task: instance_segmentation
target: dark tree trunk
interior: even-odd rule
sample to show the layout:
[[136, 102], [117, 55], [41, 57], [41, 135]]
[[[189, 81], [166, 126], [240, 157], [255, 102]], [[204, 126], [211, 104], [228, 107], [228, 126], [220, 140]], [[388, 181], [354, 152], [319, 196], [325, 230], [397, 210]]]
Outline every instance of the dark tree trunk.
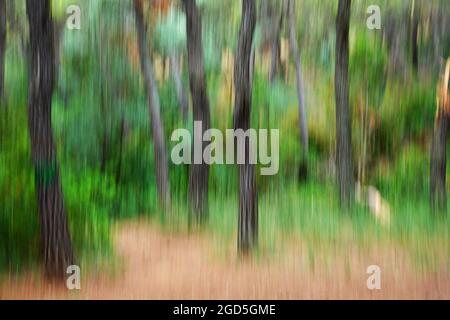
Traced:
[[[256, 9], [254, 0], [242, 0], [242, 15], [234, 70], [235, 92], [234, 128], [246, 130], [250, 128], [250, 121], [252, 94], [251, 71], [252, 42], [256, 21]], [[258, 207], [255, 172], [255, 165], [248, 163], [250, 162], [249, 151], [250, 153], [249, 139], [246, 139], [245, 146], [245, 164], [239, 164], [239, 211], [238, 234], [238, 248], [239, 252], [244, 253], [257, 245], [258, 231]]]
[[[273, 22], [273, 26], [271, 32], [271, 41], [271, 65], [269, 73], [269, 81], [272, 85], [277, 76], [281, 71], [281, 39], [280, 35], [283, 27], [284, 18], [283, 5], [279, 6], [278, 7], [278, 3], [269, 3], [265, 4], [271, 8], [269, 10], [270, 16], [265, 17], [261, 17], [268, 19]], [[280, 12], [278, 16], [277, 13], [278, 9]]]
[[440, 93], [438, 109], [436, 115], [435, 124], [430, 153], [430, 199], [431, 209], [435, 212], [445, 212], [446, 210], [446, 147], [449, 123], [450, 111], [450, 105], [448, 93], [448, 86], [450, 71], [450, 60], [448, 60], [445, 73], [440, 88]]
[[168, 162], [164, 139], [164, 132], [160, 114], [160, 104], [156, 81], [153, 73], [153, 69], [149, 57], [146, 39], [147, 39], [141, 0], [134, 0], [134, 5], [136, 26], [138, 41], [141, 66], [142, 75], [147, 96], [152, 136], [154, 145], [154, 154], [155, 170], [157, 181], [157, 186], [160, 203], [164, 206], [170, 205], [170, 192], [168, 174]]
[[6, 26], [6, 0], [0, 0], [0, 105], [3, 103], [4, 99], [4, 77], [5, 61], [6, 41], [6, 31], [7, 33]]
[[414, 4], [413, 12], [412, 16], [412, 20], [411, 41], [411, 54], [412, 64], [415, 71], [419, 70], [418, 69], [418, 40], [419, 18], [419, 14], [418, 9], [417, 0]]
[[97, 60], [99, 65], [100, 73], [99, 77], [100, 113], [101, 125], [97, 125], [97, 132], [99, 144], [100, 168], [100, 173], [106, 173], [108, 162], [110, 158], [110, 149], [112, 137], [112, 126], [110, 114], [111, 114], [110, 106], [109, 91], [110, 91], [107, 84], [111, 82], [111, 75], [108, 63], [109, 59], [108, 51], [104, 47], [104, 42], [100, 40], [107, 36], [105, 31], [106, 27], [104, 23], [100, 23], [97, 28], [97, 32], [95, 35], [97, 42]]
[[446, 190], [445, 186], [446, 182], [446, 145], [449, 120], [448, 115], [447, 115], [439, 109], [435, 122], [435, 126], [433, 134], [430, 156], [430, 193], [431, 207], [433, 211], [444, 211], [446, 207]]
[[280, 70], [281, 63], [280, 50], [280, 34], [282, 26], [283, 16], [282, 12], [280, 15], [279, 22], [278, 24], [275, 24], [275, 29], [273, 33], [271, 47], [271, 67], [269, 75], [269, 82], [272, 84], [278, 74], [279, 74]]
[[30, 44], [31, 54], [29, 82], [28, 117], [32, 157], [35, 168], [38, 207], [40, 218], [41, 236], [43, 247], [43, 255], [46, 274], [52, 277], [61, 277], [65, 275], [66, 269], [74, 260], [67, 219], [65, 211], [54, 142], [51, 124], [51, 102], [54, 85], [54, 58], [53, 35], [53, 23], [51, 17], [49, 0], [26, 0], [27, 12], [29, 23]]
[[125, 130], [125, 117], [123, 113], [122, 111], [120, 123], [119, 142], [119, 148], [118, 161], [116, 169], [116, 185], [119, 185], [121, 177], [122, 167], [122, 158], [124, 138]]
[[289, 0], [288, 16], [289, 32], [291, 52], [294, 59], [296, 72], [296, 86], [298, 99], [299, 121], [299, 128], [303, 153], [299, 167], [298, 175], [299, 181], [305, 180], [307, 176], [308, 141], [308, 133], [306, 113], [305, 98], [304, 86], [300, 56], [298, 48], [295, 26], [295, 0]]
[[[210, 114], [209, 103], [207, 93], [207, 86], [205, 76], [202, 40], [202, 26], [201, 17], [196, 4], [195, 0], [184, 0], [184, 4], [186, 15], [187, 43], [188, 57], [189, 80], [192, 99], [193, 115], [193, 121], [202, 121], [202, 126], [201, 135], [210, 128]], [[205, 220], [208, 212], [208, 185], [209, 165], [203, 162], [200, 164], [191, 164], [189, 178], [189, 194], [192, 217], [194, 221], [201, 222]], [[202, 143], [202, 154], [205, 147], [208, 143]], [[193, 147], [192, 157], [195, 157]]]
[[[100, 143], [100, 172], [105, 174], [108, 160], [109, 156], [110, 134], [107, 124], [100, 127], [99, 137]], [[104, 120], [103, 123], [106, 124], [107, 114], [107, 104], [105, 94], [105, 87], [102, 82], [100, 85], [100, 112], [101, 116]], [[100, 57], [100, 63], [102, 66], [102, 60]]]
[[410, 36], [408, 32], [409, 20], [409, 11], [406, 6], [401, 9], [400, 13], [397, 13], [392, 10], [386, 12], [386, 13], [383, 17], [383, 37], [385, 40], [389, 58], [388, 67], [388, 71], [389, 75], [400, 76], [405, 78], [409, 51], [405, 43], [410, 43], [408, 39]]
[[339, 187], [341, 206], [346, 207], [350, 206], [353, 199], [353, 189], [354, 187], [352, 169], [351, 121], [351, 114], [349, 108], [348, 68], [349, 58], [349, 28], [351, 0], [339, 0], [337, 17], [336, 22], [336, 54], [335, 77], [336, 120], [336, 151], [337, 179]]
[[183, 84], [179, 62], [179, 58], [176, 53], [172, 53], [170, 57], [171, 72], [173, 77], [174, 82], [178, 101], [183, 121], [186, 121], [188, 114], [188, 100]]

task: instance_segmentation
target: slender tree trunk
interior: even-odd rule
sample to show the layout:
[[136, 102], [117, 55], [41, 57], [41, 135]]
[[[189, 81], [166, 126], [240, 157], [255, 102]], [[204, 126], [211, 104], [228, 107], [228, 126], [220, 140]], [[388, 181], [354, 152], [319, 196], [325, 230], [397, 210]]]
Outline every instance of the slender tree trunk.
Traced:
[[271, 68], [269, 74], [269, 81], [272, 85], [277, 75], [280, 71], [280, 67], [281, 63], [280, 58], [280, 35], [282, 20], [282, 13], [280, 17], [280, 21], [279, 25], [275, 25], [275, 28], [274, 33], [272, 37], [271, 50]]
[[[105, 85], [102, 83], [100, 83], [100, 113], [104, 120], [103, 123], [107, 125], [100, 126], [99, 138], [100, 140], [100, 172], [105, 174], [108, 160], [109, 156], [110, 136], [110, 132], [109, 127], [106, 120], [107, 118], [107, 103], [105, 95]], [[102, 67], [102, 60], [100, 57], [100, 64]]]
[[443, 79], [440, 86], [438, 110], [437, 110], [430, 154], [430, 201], [431, 207], [434, 212], [445, 212], [447, 203], [446, 198], [446, 147], [450, 116], [450, 104], [448, 92], [448, 86], [450, 74], [450, 58], [447, 62], [446, 68]]
[[306, 112], [304, 84], [301, 66], [301, 61], [297, 43], [295, 16], [295, 0], [289, 0], [288, 17], [290, 44], [292, 55], [294, 59], [296, 72], [296, 86], [298, 99], [299, 121], [299, 128], [303, 153], [301, 162], [299, 166], [298, 177], [299, 181], [307, 179], [307, 169], [308, 147], [308, 133]]
[[119, 185], [121, 177], [122, 167], [122, 161], [123, 155], [122, 157], [123, 149], [124, 138], [125, 130], [125, 118], [123, 113], [122, 111], [120, 123], [119, 143], [119, 148], [118, 161], [116, 169], [116, 185]]
[[156, 81], [153, 72], [153, 68], [150, 60], [146, 43], [146, 31], [141, 0], [134, 0], [135, 19], [138, 41], [141, 66], [142, 75], [147, 96], [152, 136], [154, 145], [154, 154], [155, 170], [157, 181], [157, 186], [160, 203], [164, 206], [170, 205], [170, 192], [168, 174], [168, 161], [164, 139], [164, 132], [160, 114], [160, 104]]
[[435, 122], [435, 126], [432, 140], [430, 160], [430, 193], [431, 207], [433, 211], [444, 211], [446, 207], [446, 190], [445, 186], [446, 182], [446, 145], [448, 130], [449, 120], [448, 116], [440, 109], [438, 112]]
[[106, 35], [106, 25], [101, 21], [97, 27], [95, 37], [97, 44], [97, 59], [100, 71], [99, 80], [99, 87], [100, 100], [99, 104], [100, 108], [101, 125], [96, 126], [99, 144], [100, 168], [100, 173], [106, 173], [108, 161], [110, 157], [110, 151], [112, 130], [112, 126], [109, 115], [112, 113], [109, 107], [109, 89], [107, 84], [111, 82], [111, 75], [108, 63], [109, 59], [108, 51], [104, 47], [105, 43], [101, 41]]
[[171, 72], [173, 77], [174, 82], [178, 101], [183, 120], [183, 121], [187, 121], [188, 111], [188, 99], [183, 85], [180, 68], [178, 55], [174, 51], [170, 57]]
[[43, 255], [46, 274], [52, 277], [61, 277], [65, 275], [66, 269], [74, 260], [72, 247], [64, 205], [51, 123], [51, 102], [54, 85], [54, 58], [53, 35], [53, 23], [51, 17], [49, 0], [27, 0], [26, 4], [29, 23], [30, 44], [31, 54], [29, 81], [28, 117], [32, 157], [35, 168], [38, 208], [40, 217], [41, 237], [43, 248]]
[[337, 17], [336, 22], [336, 54], [335, 77], [336, 118], [336, 151], [337, 179], [339, 187], [341, 206], [346, 207], [350, 206], [353, 199], [353, 189], [354, 187], [352, 169], [351, 121], [351, 114], [349, 108], [348, 68], [349, 56], [349, 42], [348, 44], [351, 0], [339, 0]]
[[[281, 39], [280, 35], [283, 27], [284, 18], [283, 3], [281, 6], [280, 13], [278, 19], [274, 25], [271, 38], [271, 66], [269, 74], [269, 81], [272, 85], [276, 77], [280, 73], [281, 61]], [[271, 8], [275, 11], [279, 9], [278, 7], [274, 8]], [[274, 3], [269, 5], [274, 6]]]
[[[252, 85], [251, 80], [253, 76], [249, 73], [252, 69], [251, 63], [252, 43], [256, 20], [256, 6], [254, 0], [242, 0], [242, 15], [234, 70], [235, 92], [234, 128], [246, 130], [250, 129], [250, 121], [252, 94]], [[244, 253], [257, 245], [258, 231], [258, 207], [255, 172], [255, 165], [250, 163], [250, 150], [249, 139], [246, 139], [245, 146], [245, 164], [239, 164], [239, 212], [238, 235], [238, 248], [239, 252]]]
[[4, 82], [5, 62], [6, 40], [7, 25], [6, 24], [6, 0], [0, 0], [0, 105], [3, 103], [4, 99]]
[[[210, 114], [209, 103], [207, 93], [207, 85], [205, 77], [202, 40], [202, 26], [201, 17], [196, 4], [195, 0], [184, 0], [184, 4], [186, 15], [188, 62], [190, 89], [191, 91], [193, 110], [193, 121], [202, 121], [201, 133], [197, 134], [203, 136], [204, 132], [210, 128]], [[203, 162], [200, 164], [191, 163], [189, 178], [189, 192], [191, 211], [193, 220], [200, 222], [205, 220], [208, 212], [208, 185], [209, 165]], [[202, 143], [202, 153], [207, 144], [199, 141], [198, 143]], [[194, 151], [194, 142], [193, 145], [193, 158], [195, 158]]]
[[418, 69], [418, 40], [419, 18], [419, 9], [416, 0], [414, 0], [412, 4], [413, 8], [412, 17], [412, 22], [411, 20], [412, 25], [411, 36], [411, 54], [412, 64], [415, 71], [419, 70]]

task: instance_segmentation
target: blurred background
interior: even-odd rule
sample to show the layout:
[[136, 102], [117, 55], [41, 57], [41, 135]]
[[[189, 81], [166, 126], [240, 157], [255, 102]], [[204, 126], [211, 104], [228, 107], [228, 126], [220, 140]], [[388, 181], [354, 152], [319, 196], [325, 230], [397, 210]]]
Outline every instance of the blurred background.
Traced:
[[[445, 194], [450, 187], [445, 180], [445, 154], [448, 101], [448, 59], [450, 55], [450, 2], [446, 0], [356, 0], [351, 2], [348, 36], [348, 66], [339, 64], [337, 48], [345, 48], [345, 43], [336, 43], [338, 26], [348, 0], [256, 0], [247, 13], [254, 13], [251, 51], [237, 57], [238, 48], [244, 41], [242, 1], [188, 0], [72, 0], [37, 1], [42, 9], [27, 14], [33, 5], [24, 0], [0, 0], [1, 101], [0, 106], [0, 298], [84, 297], [105, 298], [450, 298], [449, 222]], [[280, 129], [279, 172], [273, 176], [261, 176], [256, 169], [255, 200], [241, 190], [237, 165], [212, 165], [207, 168], [173, 164], [169, 156], [175, 143], [169, 139], [175, 128], [192, 129], [194, 119], [210, 119], [210, 126], [224, 131], [236, 124], [235, 108], [250, 109], [248, 121], [253, 129]], [[348, 109], [350, 138], [348, 195], [339, 181], [341, 166], [336, 165], [336, 113]], [[72, 291], [49, 284], [45, 276], [61, 276], [70, 263], [82, 266], [82, 291]], [[366, 286], [366, 267], [378, 264], [382, 271], [382, 290], [369, 291]], [[337, 108], [335, 79], [337, 69], [348, 70], [348, 83], [342, 83], [349, 99]], [[38, 69], [47, 67], [54, 76], [49, 105], [38, 100], [47, 93]], [[236, 89], [235, 72], [250, 67], [251, 92]], [[380, 7], [381, 29], [370, 29], [367, 25], [369, 5]], [[80, 29], [68, 28], [74, 12], [65, 12], [70, 4], [80, 7]], [[253, 219], [239, 221], [241, 200], [257, 206], [248, 212]], [[36, 120], [51, 130], [41, 136], [32, 130]], [[251, 105], [235, 103], [240, 94], [250, 97]], [[52, 63], [45, 65], [37, 52], [46, 52]], [[433, 176], [431, 159], [435, 159], [440, 170]], [[45, 143], [55, 152], [43, 153]]]

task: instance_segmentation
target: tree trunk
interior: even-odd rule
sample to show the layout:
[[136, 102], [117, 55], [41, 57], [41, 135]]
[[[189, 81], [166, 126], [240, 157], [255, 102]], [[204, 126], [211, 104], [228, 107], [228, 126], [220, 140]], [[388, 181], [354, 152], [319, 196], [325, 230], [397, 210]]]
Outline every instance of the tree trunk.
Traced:
[[349, 56], [349, 44], [348, 42], [351, 0], [339, 0], [337, 17], [336, 22], [336, 54], [335, 77], [336, 120], [336, 153], [337, 179], [339, 186], [339, 190], [341, 206], [346, 207], [350, 206], [353, 198], [353, 191], [352, 156], [351, 133], [351, 114], [349, 108], [348, 68]]
[[304, 85], [301, 65], [301, 61], [297, 43], [295, 17], [295, 0], [289, 0], [289, 16], [288, 16], [290, 44], [292, 55], [294, 59], [296, 72], [296, 86], [298, 99], [299, 121], [299, 128], [303, 153], [301, 162], [300, 162], [298, 174], [299, 181], [305, 180], [307, 176], [308, 141], [308, 132], [306, 112], [305, 99]]
[[6, 26], [6, 0], [0, 0], [0, 106], [1, 106], [4, 100], [4, 82], [5, 62], [6, 40], [6, 31], [7, 33]]
[[162, 122], [160, 116], [160, 104], [156, 81], [153, 72], [153, 68], [150, 61], [146, 41], [147, 39], [141, 0], [134, 0], [134, 5], [136, 28], [137, 33], [142, 75], [148, 102], [151, 130], [154, 146], [154, 154], [155, 170], [157, 181], [157, 186], [160, 203], [164, 206], [170, 205], [170, 192], [168, 174], [168, 162], [164, 139], [164, 132]]
[[174, 82], [178, 101], [183, 121], [187, 121], [188, 111], [188, 99], [183, 85], [180, 68], [178, 55], [176, 53], [172, 53], [170, 57], [171, 72], [173, 77]]
[[[281, 40], [280, 36], [283, 25], [284, 12], [283, 11], [283, 5], [282, 3], [279, 9], [278, 4], [271, 3], [266, 5], [270, 7], [269, 11], [270, 15], [267, 17], [262, 17], [271, 20], [273, 24], [271, 32], [271, 65], [269, 73], [269, 81], [272, 85], [277, 76], [280, 72], [281, 64]], [[277, 15], [277, 10], [279, 10], [281, 14]]]
[[277, 75], [280, 71], [281, 60], [280, 55], [280, 34], [282, 22], [282, 17], [283, 15], [281, 13], [279, 25], [275, 25], [275, 28], [274, 33], [272, 37], [271, 50], [271, 67], [269, 75], [269, 81], [272, 85]]
[[119, 148], [118, 161], [116, 169], [116, 177], [115, 181], [117, 186], [119, 185], [121, 177], [122, 167], [122, 161], [123, 155], [122, 157], [124, 140], [125, 128], [125, 119], [124, 112], [122, 111], [120, 123], [119, 142]]
[[445, 188], [446, 180], [446, 145], [449, 120], [448, 115], [445, 114], [439, 109], [435, 122], [435, 126], [433, 134], [430, 156], [430, 197], [432, 210], [441, 212], [445, 210], [446, 206], [446, 192]]
[[430, 153], [430, 202], [432, 211], [437, 212], [446, 212], [446, 148], [450, 111], [450, 105], [448, 93], [448, 85], [450, 74], [450, 58], [447, 62], [445, 73], [442, 81], [440, 85], [439, 100], [438, 109], [436, 114], [435, 125]]
[[418, 40], [419, 18], [419, 11], [418, 13], [419, 8], [417, 2], [413, 1], [412, 23], [411, 38], [411, 55], [412, 63], [414, 71], [418, 71]]
[[38, 208], [40, 217], [41, 237], [43, 248], [43, 255], [46, 274], [52, 277], [65, 277], [67, 267], [72, 264], [74, 260], [72, 247], [64, 205], [54, 142], [51, 124], [51, 102], [54, 85], [54, 58], [53, 35], [53, 23], [51, 19], [49, 0], [27, 0], [26, 4], [29, 23], [31, 58], [30, 64], [29, 85], [28, 118], [32, 157], [35, 168]]
[[[253, 36], [256, 22], [255, 0], [242, 0], [242, 15], [234, 70], [235, 92], [234, 128], [246, 130], [250, 128], [250, 121], [252, 94], [251, 58]], [[258, 229], [258, 207], [255, 172], [255, 165], [250, 163], [250, 150], [249, 139], [246, 139], [244, 148], [245, 160], [245, 164], [239, 164], [239, 211], [238, 234], [238, 248], [239, 252], [244, 253], [257, 245]]]
[[[101, 131], [99, 135], [100, 135], [101, 146], [100, 147], [100, 172], [105, 174], [107, 164], [109, 157], [110, 135], [110, 131], [108, 125], [108, 123], [100, 128]], [[107, 119], [107, 104], [105, 94], [105, 87], [104, 83], [100, 83], [100, 112], [101, 116], [104, 120], [103, 123], [107, 123], [106, 119]], [[99, 59], [101, 67], [102, 65], [103, 67], [102, 60], [103, 59]]]
[[[202, 121], [201, 135], [210, 128], [210, 114], [209, 103], [207, 93], [207, 86], [205, 76], [202, 41], [202, 26], [201, 17], [196, 4], [195, 0], [184, 0], [184, 4], [186, 16], [187, 43], [189, 78], [193, 109], [193, 121]], [[208, 212], [208, 185], [209, 165], [203, 162], [200, 164], [191, 163], [189, 178], [189, 192], [191, 211], [193, 220], [197, 222], [201, 222], [205, 220]], [[197, 143], [202, 143], [202, 156], [204, 149], [208, 143], [200, 142]], [[194, 150], [195, 143], [193, 143], [192, 155], [195, 159]]]

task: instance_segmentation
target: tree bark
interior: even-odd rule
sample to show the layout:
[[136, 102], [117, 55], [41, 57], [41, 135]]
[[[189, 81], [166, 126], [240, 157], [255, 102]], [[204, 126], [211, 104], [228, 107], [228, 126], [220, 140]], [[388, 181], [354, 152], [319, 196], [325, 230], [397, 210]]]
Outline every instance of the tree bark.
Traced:
[[170, 191], [168, 175], [168, 160], [165, 146], [163, 126], [160, 115], [160, 104], [156, 81], [154, 76], [153, 69], [149, 56], [146, 41], [147, 37], [141, 0], [133, 0], [134, 6], [136, 27], [141, 65], [141, 70], [148, 102], [151, 130], [154, 146], [154, 153], [155, 171], [157, 182], [157, 188], [160, 202], [164, 207], [170, 204]]
[[447, 203], [446, 198], [446, 148], [449, 124], [450, 116], [450, 105], [448, 93], [448, 86], [450, 74], [450, 58], [447, 62], [446, 68], [443, 79], [440, 85], [439, 100], [438, 108], [436, 116], [430, 153], [430, 201], [432, 212], [445, 212]]
[[418, 71], [418, 40], [419, 18], [419, 9], [418, 5], [416, 1], [413, 1], [412, 6], [413, 6], [412, 19], [411, 24], [412, 22], [411, 39], [411, 54], [412, 64], [414, 71]]
[[179, 57], [175, 52], [171, 54], [170, 59], [171, 71], [173, 78], [175, 86], [178, 101], [183, 121], [187, 121], [188, 111], [188, 100], [183, 84], [179, 62]]
[[[193, 113], [193, 121], [202, 121], [201, 135], [210, 128], [210, 110], [207, 92], [207, 85], [205, 77], [202, 40], [202, 26], [201, 17], [196, 4], [195, 0], [184, 0], [184, 4], [186, 15], [187, 45], [188, 57], [189, 80], [192, 99]], [[189, 180], [189, 192], [191, 212], [191, 217], [194, 221], [201, 222], [205, 220], [208, 213], [208, 187], [209, 165], [203, 162], [199, 164], [192, 163], [190, 167]], [[204, 149], [208, 143], [202, 142], [202, 156]], [[195, 157], [194, 152], [194, 142], [192, 145], [192, 156]]]
[[124, 112], [122, 111], [120, 123], [119, 142], [119, 147], [118, 162], [116, 168], [116, 177], [115, 179], [116, 185], [119, 185], [121, 177], [122, 171], [122, 161], [123, 155], [122, 157], [123, 151], [124, 138], [125, 132], [125, 119]]
[[281, 41], [280, 36], [281, 31], [283, 23], [283, 14], [282, 9], [280, 15], [277, 25], [275, 24], [273, 33], [272, 37], [271, 50], [271, 67], [269, 75], [269, 82], [272, 84], [279, 73], [281, 64], [280, 41]]
[[433, 212], [439, 211], [441, 212], [445, 210], [446, 206], [446, 192], [445, 188], [446, 180], [446, 144], [448, 131], [449, 117], [439, 110], [435, 123], [430, 154], [430, 194], [431, 208]]
[[54, 68], [53, 23], [51, 17], [49, 0], [27, 0], [26, 4], [29, 26], [31, 57], [30, 65], [29, 84], [28, 118], [32, 157], [35, 168], [37, 199], [40, 218], [41, 236], [43, 247], [43, 255], [46, 274], [51, 277], [65, 277], [67, 267], [73, 263], [74, 259], [61, 187], [51, 124], [51, 102], [54, 85]]
[[349, 108], [348, 68], [349, 56], [349, 28], [351, 0], [339, 0], [337, 17], [336, 22], [336, 54], [335, 77], [336, 120], [336, 153], [337, 179], [339, 186], [339, 190], [341, 206], [346, 207], [350, 206], [353, 198], [353, 189], [354, 187], [352, 169], [351, 121], [351, 114]]
[[[250, 121], [252, 94], [251, 72], [252, 68], [251, 63], [252, 43], [256, 20], [255, 0], [242, 0], [242, 15], [238, 41], [234, 71], [235, 91], [234, 128], [246, 130], [250, 128]], [[255, 172], [255, 165], [250, 164], [250, 150], [249, 139], [246, 139], [244, 148], [245, 160], [245, 164], [239, 164], [239, 211], [238, 234], [238, 249], [240, 253], [245, 253], [257, 245], [258, 231], [258, 207]]]
[[[111, 130], [109, 130], [108, 125], [100, 127], [100, 131], [101, 130], [99, 134], [100, 138], [100, 172], [105, 174], [108, 160], [109, 159], [110, 133]], [[100, 83], [100, 114], [105, 120], [107, 116], [107, 104], [105, 94], [105, 87], [104, 83]], [[98, 59], [100, 60], [100, 65], [103, 66], [102, 59]], [[104, 124], [107, 121], [103, 120]], [[102, 66], [101, 69], [104, 70]]]
[[4, 99], [4, 82], [5, 62], [6, 40], [7, 27], [6, 20], [6, 0], [0, 0], [0, 105], [3, 103]]
[[301, 61], [297, 43], [297, 40], [295, 26], [295, 0], [289, 0], [288, 16], [289, 32], [291, 52], [294, 59], [296, 72], [296, 85], [298, 101], [299, 119], [299, 127], [302, 149], [302, 159], [299, 166], [298, 177], [300, 181], [305, 180], [307, 176], [308, 141], [308, 132], [306, 112], [305, 99], [304, 85], [301, 65]]

